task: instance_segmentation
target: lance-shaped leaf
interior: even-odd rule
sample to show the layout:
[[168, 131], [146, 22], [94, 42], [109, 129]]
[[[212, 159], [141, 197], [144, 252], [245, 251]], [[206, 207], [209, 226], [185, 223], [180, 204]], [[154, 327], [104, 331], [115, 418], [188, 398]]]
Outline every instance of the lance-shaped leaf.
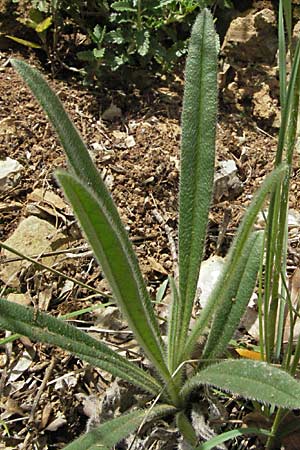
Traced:
[[181, 166], [179, 212], [179, 292], [183, 306], [179, 343], [183, 345], [187, 335], [196, 290], [198, 275], [203, 254], [209, 211], [212, 195], [214, 171], [217, 104], [217, 39], [211, 13], [205, 8], [195, 21], [192, 31], [186, 68], [185, 85], [182, 119]]
[[188, 339], [181, 360], [188, 359], [196, 344], [198, 338], [209, 324], [214, 313], [223, 300], [223, 295], [229, 288], [232, 281], [232, 276], [239, 265], [241, 256], [244, 252], [244, 250], [250, 235], [257, 216], [263, 205], [267, 197], [277, 184], [281, 182], [287, 172], [287, 166], [283, 164], [273, 171], [265, 180], [259, 190], [254, 197], [250, 206], [247, 211], [239, 228], [227, 257], [228, 261], [226, 265], [227, 269], [223, 271], [205, 306], [195, 324]]
[[75, 172], [80, 179], [85, 181], [97, 195], [101, 196], [102, 200], [113, 215], [119, 218], [117, 210], [99, 172], [94, 164], [84, 143], [78, 131], [66, 113], [61, 102], [38, 71], [27, 64], [23, 61], [11, 59], [12, 64], [27, 84], [42, 107], [47, 115], [52, 125], [57, 133], [64, 150], [68, 158], [71, 169]]
[[[223, 294], [223, 299], [216, 312], [211, 326], [208, 338], [202, 357], [204, 360], [216, 358], [222, 354], [225, 350], [237, 327], [246, 308], [254, 289], [259, 268], [263, 245], [263, 232], [257, 232], [252, 234], [246, 244], [235, 271], [230, 273], [232, 282], [228, 284], [228, 288]], [[225, 264], [224, 271], [228, 270]]]
[[234, 439], [238, 437], [241, 437], [245, 435], [253, 434], [257, 435], [270, 436], [271, 432], [267, 430], [256, 428], [245, 428], [240, 428], [228, 431], [215, 436], [199, 446], [194, 449], [197, 450], [212, 450], [214, 449], [228, 440]]
[[97, 259], [101, 266], [121, 310], [139, 343], [167, 383], [174, 384], [164, 361], [164, 355], [161, 351], [160, 343], [157, 338], [152, 322], [145, 305], [150, 302], [145, 285], [142, 281], [138, 265], [132, 254], [128, 253], [118, 226], [103, 203], [85, 186], [73, 175], [61, 171], [57, 175], [58, 180], [62, 186], [66, 195], [70, 202]]
[[197, 436], [195, 430], [187, 416], [185, 412], [183, 411], [179, 411], [176, 415], [176, 421], [177, 427], [181, 433], [185, 441], [189, 444], [194, 447], [197, 443], [198, 441]]
[[77, 130], [65, 111], [60, 101], [37, 70], [34, 69], [22, 61], [11, 59], [13, 65], [28, 85], [45, 111], [57, 133], [68, 158], [71, 169], [84, 184], [90, 188], [98, 202], [100, 202], [118, 236], [120, 242], [124, 253], [126, 253], [130, 265], [130, 269], [134, 275], [135, 282], [141, 295], [139, 312], [143, 311], [144, 317], [143, 322], [147, 322], [150, 330], [148, 335], [152, 334], [151, 349], [155, 354], [155, 359], [161, 359], [163, 352], [163, 346], [159, 331], [158, 325], [138, 264], [136, 256], [133, 251], [132, 247], [125, 229], [122, 223], [116, 207], [98, 171], [91, 158], [88, 151]]
[[228, 360], [218, 364], [214, 364], [203, 370], [189, 380], [182, 389], [181, 393], [186, 400], [192, 391], [200, 385], [211, 385], [228, 392], [253, 400], [274, 405], [280, 407], [290, 409], [300, 409], [300, 383], [286, 372], [265, 362], [239, 359], [241, 360]]
[[[34, 69], [22, 61], [12, 59], [11, 62], [27, 84], [45, 111], [58, 135], [65, 152], [68, 158], [70, 166], [80, 180], [81, 180], [90, 188], [97, 199], [103, 204], [105, 209], [109, 214], [115, 226], [122, 241], [122, 245], [135, 267], [136, 277], [137, 278], [142, 290], [146, 289], [137, 263], [137, 259], [134, 253], [126, 231], [122, 223], [116, 207], [111, 196], [106, 187], [97, 168], [94, 164], [86, 147], [78, 131], [66, 113], [61, 102], [38, 71]], [[160, 341], [158, 326], [149, 297], [144, 297], [144, 305], [148, 319], [151, 323], [151, 327], [154, 331], [156, 335], [157, 341]]]
[[160, 405], [148, 410], [140, 410], [132, 412], [106, 422], [88, 432], [65, 447], [63, 448], [66, 450], [94, 450], [98, 449], [105, 450], [111, 450], [119, 441], [135, 431], [143, 422], [147, 422], [160, 417], [174, 413], [177, 409], [169, 405]]
[[52, 345], [58, 346], [78, 356], [91, 364], [95, 367], [99, 367], [134, 384], [151, 393], [157, 396], [161, 391], [162, 387], [153, 377], [125, 358], [113, 351], [106, 345], [85, 333], [61, 320], [44, 313], [8, 301], [0, 298], [0, 328], [12, 331], [28, 337], [33, 340], [43, 342]]

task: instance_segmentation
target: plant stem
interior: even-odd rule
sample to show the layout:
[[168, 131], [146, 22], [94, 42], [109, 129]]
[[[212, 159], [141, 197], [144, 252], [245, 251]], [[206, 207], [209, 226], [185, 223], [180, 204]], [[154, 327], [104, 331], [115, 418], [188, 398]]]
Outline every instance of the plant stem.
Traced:
[[142, 0], [138, 0], [137, 3], [137, 30], [141, 30], [142, 28]]
[[266, 450], [272, 450], [272, 449], [277, 442], [277, 436], [278, 429], [282, 421], [282, 420], [286, 413], [286, 409], [279, 408], [277, 411], [272, 427], [271, 431], [271, 435], [268, 437], [266, 445]]

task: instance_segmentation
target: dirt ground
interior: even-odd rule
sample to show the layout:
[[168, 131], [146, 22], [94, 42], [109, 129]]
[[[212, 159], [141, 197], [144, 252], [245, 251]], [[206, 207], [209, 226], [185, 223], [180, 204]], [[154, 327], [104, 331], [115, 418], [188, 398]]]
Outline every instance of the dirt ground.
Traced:
[[[151, 293], [154, 297], [168, 274], [174, 270], [174, 256], [170, 249], [170, 238], [176, 241], [181, 104], [183, 92], [183, 75], [180, 71], [173, 80], [160, 79], [144, 91], [134, 88], [128, 93], [118, 89], [107, 89], [104, 85], [92, 92], [84, 88], [69, 75], [54, 79], [44, 71], [46, 78], [63, 103], [78, 128], [110, 189], [136, 250]], [[12, 45], [0, 50], [0, 158], [10, 157], [22, 164], [24, 168], [18, 181], [12, 188], [0, 193], [0, 240], [4, 241], [13, 233], [24, 218], [35, 215], [52, 224], [66, 236], [68, 253], [54, 266], [57, 270], [86, 284], [86, 287], [68, 284], [64, 277], [45, 270], [23, 270], [16, 289], [4, 283], [0, 284], [1, 296], [16, 292], [27, 294], [30, 303], [56, 315], [65, 314], [108, 301], [109, 290], [99, 268], [87, 248], [68, 206], [52, 205], [52, 214], [41, 199], [37, 200], [32, 195], [38, 188], [63, 196], [53, 175], [56, 168], [65, 167], [65, 159], [62, 149], [44, 115], [29, 91], [9, 63], [10, 56], [24, 59], [44, 70], [34, 52]], [[86, 364], [60, 350], [54, 349], [22, 338], [9, 346], [0, 348], [1, 393], [0, 406], [0, 428], [3, 420], [10, 432], [0, 435], [0, 449], [59, 449], [83, 432], [91, 415], [87, 406], [91, 401], [95, 409], [106, 391], [113, 381], [110, 375], [99, 370], [93, 370]], [[276, 113], [278, 117], [278, 79], [275, 61], [267, 65], [261, 63], [251, 64], [236, 60], [227, 80], [228, 70], [220, 79], [220, 93], [216, 165], [225, 160], [235, 160], [243, 190], [237, 194], [227, 193], [215, 200], [211, 211], [206, 256], [213, 254], [225, 255], [240, 220], [254, 193], [266, 175], [272, 170], [277, 141]], [[115, 336], [97, 309], [72, 321], [84, 329], [92, 329], [95, 335], [94, 325], [100, 321], [103, 331], [96, 333], [113, 345], [126, 349], [130, 357], [141, 358], [133, 340], [114, 310], [108, 324], [118, 322]], [[252, 100], [267, 80], [272, 89], [274, 116], [259, 116], [257, 103]], [[291, 208], [298, 210], [300, 194], [298, 159], [296, 154], [291, 192]], [[175, 448], [177, 437], [170, 424], [161, 423], [160, 427], [170, 434], [164, 446], [157, 441], [152, 448]], [[299, 239], [293, 239], [288, 262], [290, 273], [299, 263]], [[118, 116], [110, 120], [103, 120], [103, 114], [112, 104], [119, 108]], [[256, 440], [247, 440], [229, 448], [259, 448]], [[160, 315], [165, 315], [165, 307], [161, 304]], [[93, 292], [89, 287], [102, 291], [103, 295]], [[262, 2], [266, 6], [273, 8], [270, 2]], [[17, 376], [14, 370], [19, 362]], [[126, 406], [118, 404], [119, 411]], [[222, 61], [228, 62], [228, 54]]]

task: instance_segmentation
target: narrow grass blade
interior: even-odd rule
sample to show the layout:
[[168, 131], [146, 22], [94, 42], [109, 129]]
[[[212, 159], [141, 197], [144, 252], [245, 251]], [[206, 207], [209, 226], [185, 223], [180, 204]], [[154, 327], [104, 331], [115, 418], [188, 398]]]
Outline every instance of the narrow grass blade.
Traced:
[[[291, 126], [290, 121], [294, 121], [297, 117], [298, 106], [296, 101], [295, 94], [299, 89], [299, 81], [300, 59], [300, 40], [298, 39], [295, 51], [293, 63], [290, 78], [286, 95], [286, 99], [283, 110], [280, 129], [279, 132], [278, 143], [275, 161], [275, 168], [282, 162], [283, 153], [286, 147], [287, 139], [287, 134]], [[294, 106], [297, 106], [296, 112], [295, 110]]]
[[72, 206], [74, 211], [111, 287], [112, 291], [121, 310], [139, 343], [167, 383], [171, 382], [170, 374], [166, 366], [164, 355], [161, 350], [162, 342], [157, 339], [156, 330], [153, 326], [153, 310], [151, 305], [151, 315], [146, 306], [151, 303], [134, 254], [127, 253], [123, 240], [118, 228], [118, 224], [115, 224], [114, 219], [105, 208], [104, 204], [94, 196], [92, 191], [87, 188], [73, 175], [63, 172], [58, 172], [57, 178]]
[[[232, 281], [228, 283], [228, 289], [224, 290], [222, 294], [222, 302], [219, 306], [215, 314], [210, 330], [208, 338], [202, 357], [205, 360], [216, 358], [222, 355], [239, 324], [242, 316], [246, 308], [255, 286], [260, 263], [261, 254], [263, 243], [263, 232], [256, 233], [251, 235], [245, 246], [236, 269], [234, 272], [230, 272], [230, 276]], [[223, 269], [228, 271], [228, 266]]]
[[273, 190], [277, 183], [280, 183], [287, 172], [287, 165], [281, 165], [270, 174], [265, 180], [259, 190], [254, 197], [250, 206], [247, 211], [239, 228], [228, 255], [227, 270], [222, 272], [221, 276], [198, 320], [197, 320], [187, 341], [182, 358], [182, 360], [188, 359], [196, 344], [198, 338], [204, 330], [209, 324], [213, 314], [222, 302], [222, 293], [228, 289], [232, 281], [231, 274], [234, 273], [239, 264], [240, 258], [244, 252], [245, 246], [250, 235], [258, 213], [262, 208], [267, 196]]
[[[285, 263], [287, 251], [287, 219], [290, 176], [292, 169], [293, 155], [296, 143], [296, 137], [299, 103], [300, 81], [300, 40], [298, 40], [294, 57], [293, 63], [285, 104], [283, 110], [275, 163], [275, 167], [284, 159], [286, 160], [289, 170], [286, 176], [283, 180], [282, 186], [278, 186], [274, 194], [272, 195], [268, 212], [268, 226], [266, 232], [266, 258], [264, 286], [264, 313], [265, 321], [264, 325], [265, 339], [265, 351], [268, 362], [275, 356], [279, 357], [281, 349], [281, 340], [283, 323], [282, 319], [277, 322], [279, 312], [282, 317], [284, 313], [283, 309], [280, 311], [281, 304], [279, 303], [281, 275], [282, 269]], [[281, 323], [281, 329], [276, 329], [277, 323]]]
[[120, 441], [136, 430], [140, 426], [143, 421], [147, 422], [160, 417], [174, 413], [176, 410], [173, 406], [167, 405], [154, 406], [151, 410], [138, 410], [121, 416], [106, 422], [88, 432], [65, 447], [64, 450], [111, 450]]
[[282, 3], [286, 27], [288, 39], [288, 45], [290, 46], [292, 39], [292, 4], [291, 0], [280, 0], [280, 4]]
[[168, 365], [171, 375], [175, 371], [178, 366], [178, 358], [179, 354], [178, 349], [178, 338], [182, 321], [182, 305], [180, 301], [180, 297], [173, 277], [169, 277], [169, 279], [171, 290], [171, 308], [169, 320], [168, 325], [168, 343], [167, 347], [168, 357]]
[[162, 386], [151, 376], [125, 358], [119, 355], [104, 344], [85, 333], [59, 319], [53, 317], [44, 313], [1, 299], [0, 300], [0, 328], [19, 333], [21, 335], [27, 336], [32, 340], [58, 346], [80, 357], [95, 366], [105, 370], [140, 387], [144, 390], [153, 394], [157, 395], [161, 392]]
[[214, 171], [217, 104], [217, 39], [212, 14], [205, 8], [195, 21], [192, 31], [186, 67], [186, 73], [182, 120], [181, 167], [179, 213], [179, 292], [182, 302], [183, 309], [179, 343], [183, 346], [188, 330], [196, 289], [200, 265], [202, 259], [208, 220], [208, 216], [212, 195]]
[[2, 346], [7, 344], [8, 343], [13, 342], [21, 337], [20, 336], [19, 334], [14, 334], [12, 335], [11, 335], [5, 338], [0, 339], [0, 345]]
[[283, 112], [286, 101], [286, 89], [287, 85], [286, 72], [286, 44], [285, 40], [284, 21], [284, 16], [282, 0], [280, 0], [279, 4], [278, 25], [278, 32], [279, 54], [279, 69], [280, 91], [280, 100], [281, 110]]
[[300, 409], [300, 382], [296, 380], [286, 372], [265, 362], [240, 359], [241, 360], [228, 360], [218, 364], [214, 364], [203, 370], [189, 380], [182, 389], [181, 393], [184, 399], [187, 400], [191, 392], [200, 385], [211, 385], [223, 390], [243, 397], [249, 399], [289, 409]]
[[195, 450], [210, 450], [214, 449], [218, 446], [229, 440], [230, 440], [247, 435], [259, 435], [270, 436], [270, 431], [259, 428], [248, 428], [240, 428], [225, 432], [213, 437], [208, 441], [197, 447]]
[[37, 49], [41, 49], [42, 47], [41, 45], [31, 41], [26, 40], [13, 36], [9, 35], [5, 35], [5, 37], [10, 39], [18, 43], [19, 44], [23, 45], [27, 47]]

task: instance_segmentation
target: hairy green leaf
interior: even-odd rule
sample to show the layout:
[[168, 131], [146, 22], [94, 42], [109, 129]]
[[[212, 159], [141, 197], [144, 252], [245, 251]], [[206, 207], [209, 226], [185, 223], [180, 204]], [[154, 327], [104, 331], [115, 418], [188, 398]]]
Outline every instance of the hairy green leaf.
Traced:
[[91, 158], [88, 150], [75, 126], [66, 113], [61, 102], [42, 76], [37, 70], [31, 67], [23, 61], [11, 59], [12, 64], [27, 84], [44, 110], [58, 135], [61, 143], [68, 158], [72, 171], [93, 190], [96, 197], [101, 199], [106, 208], [118, 223], [122, 231], [123, 237], [128, 240], [127, 234], [123, 227], [116, 207], [109, 192], [106, 187], [97, 168]]
[[[70, 201], [77, 217], [112, 289], [114, 295], [120, 307], [139, 343], [154, 364], [156, 369], [164, 379], [167, 384], [167, 389], [171, 391], [174, 383], [165, 362], [165, 354], [161, 351], [162, 343], [156, 339], [155, 331], [152, 327], [151, 317], [147, 315], [145, 304], [150, 302], [144, 283], [140, 282], [137, 262], [126, 251], [126, 247], [119, 232], [118, 226], [101, 201], [94, 196], [92, 191], [87, 188], [74, 176], [61, 171], [57, 177], [62, 186], [67, 197]], [[176, 395], [173, 391], [175, 401]]]
[[1, 299], [0, 300], [0, 328], [12, 331], [28, 337], [33, 340], [42, 342], [58, 346], [80, 357], [91, 364], [95, 367], [99, 367], [134, 384], [151, 393], [157, 395], [161, 392], [162, 386], [151, 376], [125, 358], [113, 351], [106, 345], [85, 333], [61, 320], [41, 312]]
[[192, 308], [195, 295], [200, 265], [203, 254], [209, 211], [212, 195], [214, 171], [217, 103], [217, 65], [216, 34], [211, 13], [205, 8], [195, 21], [192, 31], [186, 67], [186, 74], [182, 118], [181, 167], [179, 213], [179, 292], [183, 306], [183, 311], [179, 345], [183, 346], [188, 331]]
[[[219, 357], [225, 351], [228, 344], [240, 322], [242, 316], [246, 308], [254, 289], [259, 268], [263, 243], [263, 232], [256, 233], [252, 234], [246, 244], [235, 271], [230, 273], [231, 280], [228, 284], [228, 288], [223, 290], [222, 295], [222, 300], [215, 314], [210, 330], [208, 338], [202, 357], [205, 360]], [[225, 264], [224, 271], [229, 270]]]
[[229, 287], [232, 281], [231, 277], [239, 265], [241, 256], [242, 256], [256, 218], [264, 203], [268, 194], [272, 191], [277, 184], [281, 182], [287, 172], [287, 165], [281, 165], [270, 174], [265, 180], [259, 190], [254, 197], [251, 204], [246, 213], [236, 235], [227, 258], [227, 270], [223, 271], [205, 306], [195, 324], [188, 339], [181, 360], [188, 359], [196, 344], [198, 338], [204, 330], [209, 324], [213, 314], [222, 302], [222, 295]]
[[284, 28], [283, 6], [282, 1], [279, 2], [278, 23], [278, 31], [279, 61], [279, 69], [280, 91], [280, 99], [281, 113], [283, 112], [286, 100], [287, 79], [286, 76], [286, 42]]
[[142, 422], [146, 422], [175, 412], [177, 410], [173, 406], [167, 405], [160, 405], [148, 410], [140, 410], [132, 412], [106, 422], [88, 432], [65, 447], [63, 448], [66, 450], [111, 450], [119, 441], [135, 431], [140, 426]]
[[252, 434], [259, 435], [270, 436], [270, 432], [264, 429], [252, 428], [241, 428], [228, 431], [215, 436], [199, 446], [194, 450], [210, 450], [214, 449], [221, 444], [229, 440], [231, 440], [241, 436]]
[[139, 343], [156, 365], [164, 373], [164, 355], [158, 350], [160, 345], [157, 341], [144, 305], [148, 299], [148, 293], [136, 273], [137, 262], [131, 260], [127, 253], [117, 226], [102, 202], [96, 199], [92, 192], [87, 188], [74, 176], [65, 172], [58, 172], [56, 176], [72, 206], [75, 213], [111, 287], [114, 295], [120, 307]]
[[193, 446], [197, 444], [198, 440], [194, 429], [190, 421], [187, 417], [184, 411], [179, 411], [176, 415], [176, 423], [179, 430], [184, 438], [187, 442], [189, 444]]
[[[149, 330], [148, 335], [152, 334], [151, 341], [147, 350], [152, 352], [152, 359], [162, 360], [163, 346], [158, 325], [139, 267], [136, 256], [133, 250], [126, 231], [122, 223], [116, 207], [96, 167], [90, 157], [89, 153], [78, 132], [65, 111], [59, 99], [50, 88], [39, 72], [32, 68], [22, 61], [12, 60], [13, 65], [28, 85], [47, 114], [59, 137], [68, 158], [72, 171], [74, 171], [80, 181], [91, 190], [93, 201], [99, 203], [114, 231], [117, 235], [118, 241], [123, 253], [126, 254], [127, 262], [130, 266], [129, 271], [135, 279], [130, 281], [136, 284], [136, 289], [140, 296], [139, 314], [142, 310], [144, 315], [143, 323], [149, 323]], [[103, 236], [97, 236], [98, 241]], [[82, 186], [81, 191], [85, 190]], [[128, 317], [125, 310], [126, 317]]]
[[218, 364], [214, 364], [201, 371], [189, 380], [182, 389], [181, 393], [186, 400], [192, 391], [200, 385], [211, 385], [225, 391], [256, 401], [270, 404], [289, 409], [300, 409], [300, 383], [286, 372], [265, 362], [240, 359], [238, 360], [228, 360]]

